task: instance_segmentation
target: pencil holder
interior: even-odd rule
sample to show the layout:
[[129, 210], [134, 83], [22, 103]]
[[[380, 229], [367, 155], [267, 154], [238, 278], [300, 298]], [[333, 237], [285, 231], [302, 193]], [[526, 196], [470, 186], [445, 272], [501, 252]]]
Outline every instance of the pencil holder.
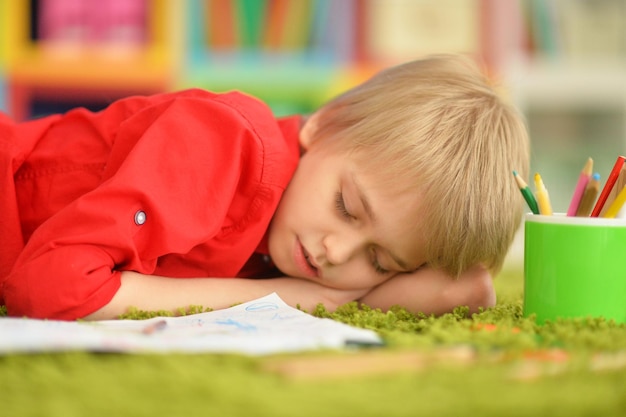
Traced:
[[524, 254], [524, 297], [523, 312], [525, 316], [535, 314], [538, 323], [543, 323], [547, 320], [553, 321], [559, 318], [571, 318], [600, 317], [622, 323], [626, 323], [626, 220], [582, 217], [570, 217], [560, 214], [549, 216], [528, 214], [525, 219]]

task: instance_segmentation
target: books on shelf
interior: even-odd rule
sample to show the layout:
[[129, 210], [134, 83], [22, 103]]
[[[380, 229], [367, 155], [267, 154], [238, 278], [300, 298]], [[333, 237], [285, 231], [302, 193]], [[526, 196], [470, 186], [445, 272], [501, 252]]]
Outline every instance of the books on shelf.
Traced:
[[[214, 49], [229, 49], [233, 48], [239, 43], [238, 36], [238, 31], [236, 28], [236, 20], [235, 5], [232, 0], [212, 0], [205, 2], [203, 12], [205, 19], [200, 19], [198, 24], [203, 25], [205, 30], [204, 35], [206, 40], [205, 43], [201, 42], [199, 46], [203, 46], [207, 42], [211, 44]], [[210, 20], [210, 24], [204, 24], [202, 23]]]
[[534, 0], [523, 3], [530, 47], [528, 53], [533, 56], [544, 59], [573, 61], [590, 60], [615, 61], [623, 61], [626, 56], [626, 3], [622, 0], [607, 0], [597, 1], [575, 0]]
[[454, 52], [474, 54], [480, 51], [480, 0], [423, 0], [417, 1], [399, 0], [369, 1], [367, 17], [368, 36], [366, 40], [367, 48], [373, 58], [388, 61], [407, 61], [427, 54], [447, 52]]
[[563, 49], [565, 54], [572, 59], [596, 59], [617, 58], [623, 60], [626, 56], [626, 4], [623, 0], [583, 1], [566, 1], [560, 0], [556, 2]]
[[48, 46], [75, 48], [99, 46], [119, 48], [141, 46], [146, 42], [148, 36], [147, 19], [148, 0], [110, 0], [97, 2], [86, 2], [82, 0], [48, 0], [39, 2], [39, 9], [34, 12], [38, 16], [35, 41]]
[[204, 17], [198, 24], [203, 25], [203, 29], [195, 32], [204, 33], [200, 48], [211, 53], [258, 53], [270, 55], [285, 53], [295, 53], [312, 54], [321, 57], [327, 56], [334, 59], [351, 59], [356, 27], [355, 21], [358, 17], [357, 9], [362, 6], [362, 0], [211, 0], [205, 0], [196, 3]]

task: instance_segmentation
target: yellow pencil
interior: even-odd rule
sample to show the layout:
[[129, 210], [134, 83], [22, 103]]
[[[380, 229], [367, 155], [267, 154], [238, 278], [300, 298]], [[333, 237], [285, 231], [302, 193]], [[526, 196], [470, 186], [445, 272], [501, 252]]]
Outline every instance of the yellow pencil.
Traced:
[[539, 173], [535, 173], [534, 179], [536, 188], [536, 195], [540, 214], [545, 215], [552, 215], [553, 213], [550, 201], [548, 192], [545, 186]]
[[609, 207], [603, 215], [603, 217], [608, 218], [615, 218], [620, 211], [622, 207], [626, 202], [626, 186], [624, 186], [620, 192], [610, 205]]

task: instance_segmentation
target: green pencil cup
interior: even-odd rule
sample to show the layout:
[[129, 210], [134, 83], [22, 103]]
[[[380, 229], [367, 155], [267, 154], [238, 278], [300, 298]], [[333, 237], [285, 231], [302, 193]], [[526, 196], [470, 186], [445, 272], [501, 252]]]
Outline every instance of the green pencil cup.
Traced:
[[568, 217], [563, 214], [557, 214], [550, 216], [528, 214], [525, 219], [524, 232], [524, 293], [523, 312], [524, 316], [536, 315], [537, 322], [543, 324], [547, 320], [553, 321], [559, 318], [572, 318], [601, 317], [621, 323], [626, 323], [626, 220], [582, 217]]

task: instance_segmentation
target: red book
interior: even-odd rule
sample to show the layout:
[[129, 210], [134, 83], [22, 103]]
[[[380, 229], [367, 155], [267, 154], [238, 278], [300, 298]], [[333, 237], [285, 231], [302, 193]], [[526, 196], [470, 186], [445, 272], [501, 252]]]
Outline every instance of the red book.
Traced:
[[233, 49], [238, 45], [237, 35], [236, 18], [233, 1], [229, 0], [207, 0], [207, 23], [206, 27], [207, 31], [208, 44], [211, 48], [220, 49]]
[[268, 0], [268, 6], [267, 21], [264, 35], [263, 46], [268, 49], [273, 50], [280, 50], [283, 46], [283, 38], [286, 26], [289, 9], [289, 0]]

